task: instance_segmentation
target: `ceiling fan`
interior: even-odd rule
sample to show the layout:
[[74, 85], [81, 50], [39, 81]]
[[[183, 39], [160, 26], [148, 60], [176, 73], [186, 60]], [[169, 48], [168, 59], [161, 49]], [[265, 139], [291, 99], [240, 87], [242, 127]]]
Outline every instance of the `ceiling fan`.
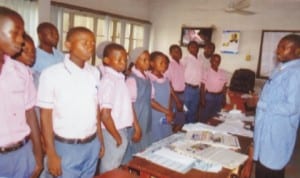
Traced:
[[232, 13], [238, 13], [244, 15], [252, 15], [256, 13], [248, 10], [246, 9], [250, 7], [250, 1], [252, 0], [227, 0], [227, 6], [225, 8], [225, 12]]

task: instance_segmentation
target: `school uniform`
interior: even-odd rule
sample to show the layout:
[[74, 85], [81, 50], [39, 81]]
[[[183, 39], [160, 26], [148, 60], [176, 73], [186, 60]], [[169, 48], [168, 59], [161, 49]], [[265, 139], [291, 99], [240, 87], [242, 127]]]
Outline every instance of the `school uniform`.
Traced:
[[[161, 105], [166, 108], [169, 108], [169, 102], [171, 89], [169, 80], [166, 78], [157, 78], [156, 76], [149, 72], [148, 75], [152, 83], [154, 90], [154, 99]], [[165, 114], [154, 109], [152, 109], [152, 125], [151, 134], [152, 142], [155, 142], [172, 134], [172, 128], [171, 124], [164, 122], [163, 124], [161, 121], [162, 118], [165, 118]]]
[[200, 94], [200, 85], [202, 77], [203, 66], [202, 61], [191, 54], [186, 55], [181, 61], [184, 67], [185, 88], [184, 95], [184, 103], [186, 106], [188, 110], [185, 114], [186, 119], [186, 123], [192, 123], [196, 122], [197, 119], [196, 119], [199, 106]]
[[129, 128], [128, 136], [129, 144], [122, 163], [126, 163], [132, 159], [132, 155], [143, 150], [151, 144], [150, 132], [152, 123], [151, 108], [151, 98], [153, 97], [152, 93], [153, 91], [151, 82], [149, 78], [144, 76], [142, 73], [133, 66], [131, 75], [127, 78], [126, 82], [129, 89], [131, 95], [131, 99], [140, 127], [141, 127], [142, 137], [140, 141], [136, 143], [131, 140], [133, 133], [133, 128]]
[[[184, 93], [185, 87], [184, 70], [184, 66], [179, 62], [171, 58], [168, 69], [165, 74], [165, 76], [169, 79], [174, 90], [175, 94], [179, 100], [183, 103], [184, 103]], [[184, 112], [177, 111], [175, 100], [173, 98], [172, 102], [172, 106], [173, 110], [175, 110], [174, 124], [183, 125], [185, 122], [185, 116]]]
[[206, 123], [209, 118], [210, 118], [216, 115], [221, 109], [225, 98], [223, 90], [224, 86], [227, 82], [227, 80], [226, 75], [224, 70], [220, 69], [219, 68], [217, 72], [210, 67], [206, 72], [205, 70], [202, 81], [205, 86], [205, 107], [201, 109], [202, 111], [201, 110], [200, 122]]
[[29, 139], [30, 132], [30, 128], [26, 121], [25, 111], [34, 107], [36, 100], [36, 91], [33, 82], [32, 76], [24, 64], [18, 62], [5, 55], [4, 57], [4, 62], [0, 76], [0, 96], [1, 100], [0, 105], [0, 171], [0, 177], [30, 177], [35, 167], [35, 161], [32, 149], [32, 145]]
[[125, 82], [125, 76], [121, 73], [116, 71], [108, 66], [104, 66], [105, 72], [101, 79], [100, 84], [98, 95], [99, 97], [100, 109], [111, 109], [111, 115], [116, 128], [118, 131], [122, 139], [122, 144], [117, 147], [115, 139], [111, 135], [105, 128], [102, 123], [103, 130], [103, 134], [105, 149], [107, 150], [101, 160], [100, 168], [100, 172], [103, 173], [113, 169], [119, 167], [123, 159], [128, 143], [128, 134], [127, 129], [132, 126], [134, 117], [132, 107], [130, 96], [128, 89]]
[[41, 75], [38, 90], [38, 97], [37, 106], [52, 110], [53, 129], [55, 140], [55, 147], [57, 154], [61, 157], [62, 163], [62, 175], [59, 177], [93, 177], [96, 169], [100, 147], [100, 143], [96, 133], [97, 127], [97, 105], [98, 107], [97, 95], [99, 84], [99, 73], [96, 68], [86, 63], [83, 68], [79, 67], [69, 59], [69, 54], [67, 54], [63, 62], [54, 65], [44, 70]]

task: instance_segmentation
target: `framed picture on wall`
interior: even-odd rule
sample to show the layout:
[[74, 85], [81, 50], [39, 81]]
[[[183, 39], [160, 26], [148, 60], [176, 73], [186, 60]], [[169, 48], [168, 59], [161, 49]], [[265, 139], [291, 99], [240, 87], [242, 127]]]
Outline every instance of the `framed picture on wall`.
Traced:
[[222, 43], [220, 51], [223, 53], [237, 54], [239, 49], [240, 37], [240, 31], [236, 30], [224, 30], [222, 34]]
[[210, 42], [212, 38], [212, 34], [213, 30], [212, 28], [196, 27], [182, 27], [181, 33], [180, 44], [183, 46], [187, 46], [190, 41], [195, 41], [201, 46], [199, 47], [204, 47], [204, 46], [206, 42]]
[[257, 77], [260, 78], [267, 79], [270, 75], [273, 70], [276, 67], [277, 63], [277, 59], [276, 50], [280, 39], [286, 35], [294, 33], [300, 35], [300, 31], [290, 30], [262, 30], [259, 58], [257, 70]]

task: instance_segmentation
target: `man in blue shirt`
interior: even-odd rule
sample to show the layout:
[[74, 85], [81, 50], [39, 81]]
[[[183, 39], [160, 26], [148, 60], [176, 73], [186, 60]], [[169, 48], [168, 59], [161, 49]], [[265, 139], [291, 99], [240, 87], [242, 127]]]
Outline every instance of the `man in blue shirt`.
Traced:
[[300, 117], [300, 78], [300, 36], [295, 34], [291, 34], [282, 38], [279, 43], [277, 49], [277, 58], [279, 65], [275, 69], [266, 83], [263, 89], [257, 105], [254, 135], [254, 160], [256, 160], [256, 178], [284, 178], [284, 171], [286, 166], [290, 159], [294, 149]]

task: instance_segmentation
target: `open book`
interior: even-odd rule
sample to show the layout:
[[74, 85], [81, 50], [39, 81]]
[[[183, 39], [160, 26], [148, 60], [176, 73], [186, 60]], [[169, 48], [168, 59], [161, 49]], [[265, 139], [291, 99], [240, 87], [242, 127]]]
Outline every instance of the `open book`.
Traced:
[[240, 146], [239, 141], [237, 137], [229, 134], [219, 132], [215, 132], [207, 130], [203, 130], [199, 131], [195, 131], [187, 132], [186, 137], [196, 143], [202, 143], [211, 145], [217, 147], [221, 147], [231, 149], [240, 149]]

